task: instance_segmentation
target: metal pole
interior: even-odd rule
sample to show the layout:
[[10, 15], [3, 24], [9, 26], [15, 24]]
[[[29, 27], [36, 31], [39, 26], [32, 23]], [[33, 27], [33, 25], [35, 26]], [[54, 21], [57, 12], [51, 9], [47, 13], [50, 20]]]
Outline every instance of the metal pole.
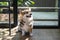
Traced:
[[8, 7], [9, 5], [9, 34], [11, 37], [11, 26], [10, 15], [10, 0], [9, 0], [8, 4], [9, 3]]
[[[60, 8], [56, 7], [18, 7], [18, 9], [22, 8], [22, 9], [26, 8], [37, 9], [60, 9]], [[12, 8], [14, 7], [9, 7]]]
[[17, 0], [13, 0], [13, 7], [14, 19], [14, 24], [16, 27], [17, 23], [17, 17], [18, 19], [17, 15], [18, 17], [17, 8]]

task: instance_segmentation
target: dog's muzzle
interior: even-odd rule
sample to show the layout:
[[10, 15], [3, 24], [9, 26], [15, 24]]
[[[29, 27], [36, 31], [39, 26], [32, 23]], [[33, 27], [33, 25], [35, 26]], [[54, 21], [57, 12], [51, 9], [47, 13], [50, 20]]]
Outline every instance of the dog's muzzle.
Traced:
[[31, 17], [32, 14], [28, 15], [25, 17]]

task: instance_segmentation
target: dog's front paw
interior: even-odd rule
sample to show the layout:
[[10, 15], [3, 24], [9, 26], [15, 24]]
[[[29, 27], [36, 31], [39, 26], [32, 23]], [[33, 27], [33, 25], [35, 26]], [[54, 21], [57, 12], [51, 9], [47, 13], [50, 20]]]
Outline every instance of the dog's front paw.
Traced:
[[33, 33], [30, 33], [30, 36], [33, 36]]
[[24, 30], [23, 32], [22, 30], [22, 36], [26, 35], [25, 34]]

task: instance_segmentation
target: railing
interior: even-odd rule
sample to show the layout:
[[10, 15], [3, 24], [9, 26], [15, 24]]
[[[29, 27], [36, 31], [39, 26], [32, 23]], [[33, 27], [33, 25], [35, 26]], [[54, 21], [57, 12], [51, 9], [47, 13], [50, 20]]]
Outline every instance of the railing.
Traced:
[[[54, 9], [58, 11], [59, 8], [60, 10], [60, 7], [29, 7], [30, 8], [33, 10], [38, 9], [44, 9], [42, 10], [46, 9], [50, 10], [51, 8], [51, 10]], [[2, 12], [0, 12], [1, 13], [9, 13], [8, 8], [7, 7], [9, 6], [1, 6]], [[18, 11], [20, 9], [28, 8], [28, 7], [18, 7]], [[10, 11], [12, 14], [13, 7], [10, 7]], [[6, 11], [3, 11], [4, 10]]]
[[[29, 7], [32, 9], [60, 9], [60, 8], [56, 7]], [[21, 8], [29, 8], [27, 7], [18, 7], [18, 9]]]

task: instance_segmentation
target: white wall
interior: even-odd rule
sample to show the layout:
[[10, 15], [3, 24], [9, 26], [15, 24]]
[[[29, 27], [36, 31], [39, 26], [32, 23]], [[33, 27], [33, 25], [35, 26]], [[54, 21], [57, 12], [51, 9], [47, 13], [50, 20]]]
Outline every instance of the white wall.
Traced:
[[[58, 12], [32, 12], [34, 20], [35, 19], [44, 19], [42, 20], [47, 19], [58, 19]], [[58, 21], [34, 21], [34, 25], [58, 25]]]

